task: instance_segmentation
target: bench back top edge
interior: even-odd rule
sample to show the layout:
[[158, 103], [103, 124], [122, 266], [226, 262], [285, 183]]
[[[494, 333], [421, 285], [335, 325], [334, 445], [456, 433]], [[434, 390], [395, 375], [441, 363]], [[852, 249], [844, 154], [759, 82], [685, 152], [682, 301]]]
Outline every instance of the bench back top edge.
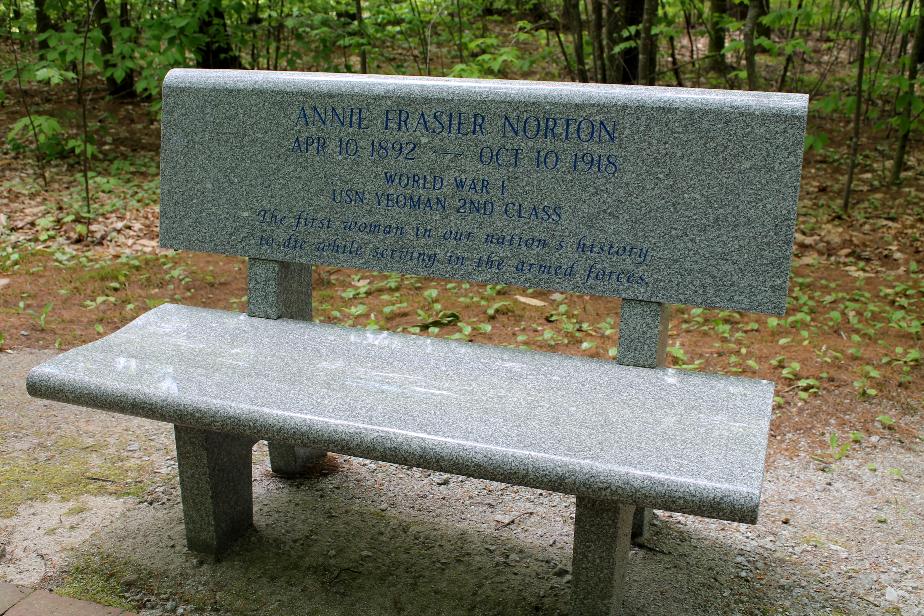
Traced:
[[164, 79], [161, 162], [161, 245], [168, 248], [522, 286], [655, 302], [782, 314], [785, 310], [801, 170], [807, 101], [804, 95], [693, 89], [409, 77], [175, 69]]

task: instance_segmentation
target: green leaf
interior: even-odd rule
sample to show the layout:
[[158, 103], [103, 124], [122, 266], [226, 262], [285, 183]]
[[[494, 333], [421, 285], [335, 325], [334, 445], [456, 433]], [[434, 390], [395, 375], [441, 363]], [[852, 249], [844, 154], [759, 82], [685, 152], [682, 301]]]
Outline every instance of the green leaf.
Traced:
[[883, 414], [876, 417], [876, 421], [878, 421], [883, 426], [887, 428], [891, 428], [895, 425], [895, 420], [888, 415]]
[[828, 135], [824, 133], [810, 134], [807, 133], [805, 137], [804, 148], [806, 152], [813, 151], [816, 153], [821, 153], [825, 148], [829, 140]]
[[438, 290], [434, 288], [430, 288], [423, 292], [422, 296], [431, 303], [435, 301], [438, 295]]
[[744, 51], [744, 40], [733, 40], [727, 44], [722, 51], [723, 54], [731, 54], [737, 51]]
[[453, 325], [460, 321], [461, 317], [458, 313], [450, 311], [441, 311], [436, 318], [430, 320], [419, 324], [420, 327], [425, 327], [431, 330], [435, 328], [438, 332], [438, 328]]
[[505, 301], [495, 303], [486, 310], [487, 315], [491, 318], [493, 318], [498, 314], [504, 314], [510, 312], [511, 302]]

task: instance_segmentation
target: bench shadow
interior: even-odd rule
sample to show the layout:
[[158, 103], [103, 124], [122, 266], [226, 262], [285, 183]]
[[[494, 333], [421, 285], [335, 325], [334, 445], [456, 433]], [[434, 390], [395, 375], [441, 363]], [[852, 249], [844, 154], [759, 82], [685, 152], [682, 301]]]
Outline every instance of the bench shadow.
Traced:
[[[255, 528], [217, 562], [185, 551], [180, 507], [176, 492], [160, 507], [139, 506], [116, 526], [102, 530], [90, 549], [106, 576], [135, 578], [139, 589], [224, 614], [287, 615], [483, 615], [569, 614], [573, 497], [453, 477], [444, 485], [420, 471], [383, 465], [367, 468], [365, 461], [341, 457], [337, 471], [300, 479], [275, 479], [265, 470], [255, 471]], [[645, 548], [632, 550], [624, 608], [627, 615], [685, 615], [799, 613], [791, 610], [792, 589], [781, 580], [801, 579], [803, 590], [814, 595], [813, 604], [839, 605], [838, 598], [810, 571], [781, 557], [764, 560], [758, 570], [743, 566], [740, 556], [751, 540], [737, 532], [711, 530], [673, 517], [659, 520]]]

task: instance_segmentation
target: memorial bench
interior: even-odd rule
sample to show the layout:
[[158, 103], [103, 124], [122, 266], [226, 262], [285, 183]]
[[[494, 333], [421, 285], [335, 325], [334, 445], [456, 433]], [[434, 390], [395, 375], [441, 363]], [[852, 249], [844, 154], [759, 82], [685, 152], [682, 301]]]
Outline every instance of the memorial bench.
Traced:
[[[298, 473], [333, 452], [577, 495], [573, 561], [573, 615], [594, 615], [618, 612], [632, 534], [643, 535], [650, 508], [747, 523], [757, 520], [773, 392], [770, 382], [663, 368], [670, 302], [781, 314], [785, 309], [807, 98], [795, 95], [631, 87], [262, 72], [174, 70], [165, 79], [163, 103], [161, 244], [166, 247], [248, 256], [248, 314], [173, 305], [159, 306], [97, 342], [61, 354], [30, 371], [27, 386], [33, 396], [174, 423], [187, 540], [190, 550], [218, 554], [252, 526], [251, 449], [259, 438], [269, 441], [272, 470], [282, 475]], [[311, 322], [311, 263], [527, 286], [622, 298], [616, 362]]]

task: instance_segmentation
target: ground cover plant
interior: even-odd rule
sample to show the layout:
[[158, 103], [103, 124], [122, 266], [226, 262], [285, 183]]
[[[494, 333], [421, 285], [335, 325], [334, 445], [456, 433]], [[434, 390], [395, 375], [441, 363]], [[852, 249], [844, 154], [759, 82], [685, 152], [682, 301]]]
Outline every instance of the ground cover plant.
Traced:
[[[920, 490], [921, 472], [877, 459], [872, 443], [886, 442], [898, 450], [919, 453], [924, 442], [924, 163], [920, 154], [922, 110], [918, 66], [924, 59], [924, 13], [914, 0], [753, 0], [745, 3], [691, 0], [565, 0], [559, 3], [468, 0], [389, 2], [132, 2], [19, 2], [0, 7], [5, 40], [0, 56], [0, 352], [14, 355], [29, 349], [65, 349], [94, 340], [165, 301], [244, 311], [246, 304], [246, 262], [240, 259], [157, 249], [159, 85], [169, 67], [188, 66], [396, 73], [799, 91], [812, 95], [788, 310], [784, 317], [675, 306], [667, 351], [672, 367], [760, 377], [777, 383], [770, 465], [806, 459], [815, 473], [833, 476], [851, 463], [902, 488]], [[324, 267], [314, 268], [314, 316], [321, 321], [613, 360], [618, 354], [619, 300], [557, 292]], [[121, 460], [73, 433], [47, 437], [48, 456], [16, 447], [17, 435], [41, 439], [41, 426], [24, 427], [25, 419], [1, 415], [0, 459], [0, 518], [10, 519], [26, 504], [53, 497], [83, 508], [82, 496], [149, 497], [160, 470], [145, 460]], [[96, 568], [83, 564], [46, 573], [70, 594], [105, 600]], [[873, 524], [888, 525], [892, 516], [876, 513]], [[127, 601], [117, 588], [109, 603]]]

